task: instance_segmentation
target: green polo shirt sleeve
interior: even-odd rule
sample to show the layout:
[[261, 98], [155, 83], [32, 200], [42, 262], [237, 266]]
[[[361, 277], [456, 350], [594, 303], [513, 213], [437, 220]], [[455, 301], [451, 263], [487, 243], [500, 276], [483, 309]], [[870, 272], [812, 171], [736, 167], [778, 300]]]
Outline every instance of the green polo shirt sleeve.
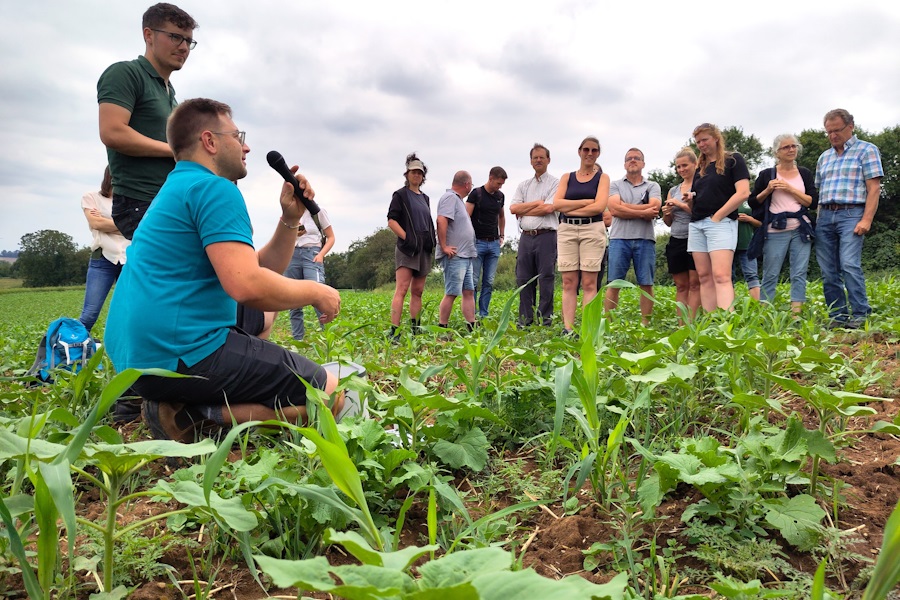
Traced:
[[[176, 105], [174, 88], [161, 77], [145, 57], [141, 56], [135, 60], [116, 63], [107, 68], [101, 76], [97, 85], [98, 104], [114, 104], [131, 112], [129, 126], [137, 132], [151, 139], [166, 142], [166, 129], [167, 119]], [[175, 165], [174, 159], [163, 157], [142, 157], [128, 156], [108, 147], [107, 152], [113, 180], [113, 193], [150, 203]]]

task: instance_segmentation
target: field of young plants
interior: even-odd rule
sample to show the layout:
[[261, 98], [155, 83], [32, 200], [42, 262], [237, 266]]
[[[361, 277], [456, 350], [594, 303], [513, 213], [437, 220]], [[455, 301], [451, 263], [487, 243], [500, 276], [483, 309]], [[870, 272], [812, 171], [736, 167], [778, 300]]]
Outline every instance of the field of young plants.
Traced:
[[[309, 427], [242, 426], [191, 445], [152, 440], [142, 424], [113, 428], [107, 412], [138, 372], [115, 374], [101, 352], [79, 375], [61, 374], [54, 386], [28, 387], [22, 379], [48, 322], [60, 316], [78, 317], [84, 290], [0, 290], [0, 596], [20, 598], [255, 598], [450, 599], [867, 598], [896, 598], [900, 560], [900, 410], [899, 281], [870, 280], [869, 291], [875, 314], [864, 331], [829, 331], [820, 286], [812, 285], [803, 318], [751, 301], [742, 290], [734, 314], [716, 313], [679, 327], [671, 288], [660, 288], [651, 327], [640, 326], [636, 288], [623, 289], [620, 310], [607, 319], [596, 302], [580, 316], [580, 338], [560, 338], [561, 327], [515, 329], [516, 294], [495, 292], [490, 317], [468, 336], [456, 308], [450, 334], [436, 328], [393, 344], [387, 340], [389, 293], [343, 293], [341, 318], [322, 331], [309, 322], [304, 343], [291, 341], [286, 313], [280, 316], [272, 339], [320, 362], [339, 360], [363, 364], [369, 377], [342, 384], [368, 398], [372, 419], [336, 424], [317, 398]], [[435, 324], [440, 294], [428, 291], [422, 322]], [[103, 315], [95, 331], [102, 340]]]

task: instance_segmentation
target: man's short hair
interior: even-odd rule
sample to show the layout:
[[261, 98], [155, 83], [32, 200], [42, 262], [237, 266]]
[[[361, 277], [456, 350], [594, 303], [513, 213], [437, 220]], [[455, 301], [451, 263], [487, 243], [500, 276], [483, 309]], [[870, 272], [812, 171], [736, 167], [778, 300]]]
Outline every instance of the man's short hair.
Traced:
[[823, 123], [827, 121], [832, 119], [839, 118], [843, 121], [845, 125], [854, 125], [854, 120], [852, 115], [848, 111], [844, 109], [838, 108], [839, 109], [834, 109], [827, 112], [823, 120]]
[[503, 168], [499, 166], [494, 166], [489, 172], [489, 178], [501, 179], [506, 180], [508, 177], [507, 172]]
[[543, 145], [539, 143], [535, 143], [531, 149], [529, 153], [529, 159], [533, 158], [533, 153], [535, 150], [542, 149], [544, 150], [546, 154], [548, 159], [550, 158], [550, 152], [548, 148]]
[[180, 29], [193, 30], [199, 27], [198, 23], [187, 13], [173, 4], [165, 3], [158, 3], [147, 9], [143, 15], [142, 22], [142, 28], [158, 28], [162, 26], [167, 22]]
[[626, 158], [628, 153], [633, 152], [638, 152], [641, 156], [641, 161], [645, 161], [644, 153], [639, 149], [635, 147], [632, 147], [626, 151]]
[[458, 171], [454, 176], [452, 182], [452, 186], [463, 186], [467, 185], [472, 182], [471, 176], [468, 172], [464, 171]]
[[200, 140], [200, 134], [205, 130], [218, 128], [219, 120], [222, 116], [231, 117], [232, 113], [231, 109], [227, 104], [206, 98], [197, 98], [187, 100], [179, 104], [170, 115], [167, 124], [166, 133], [168, 142], [173, 151], [176, 161], [182, 159]]

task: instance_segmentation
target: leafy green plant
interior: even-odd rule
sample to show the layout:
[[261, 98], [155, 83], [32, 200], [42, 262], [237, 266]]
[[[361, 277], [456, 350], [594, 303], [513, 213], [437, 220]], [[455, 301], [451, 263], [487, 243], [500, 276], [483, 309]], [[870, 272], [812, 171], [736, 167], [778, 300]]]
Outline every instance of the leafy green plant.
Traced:
[[[296, 587], [300, 590], [326, 592], [335, 596], [350, 597], [360, 600], [377, 600], [382, 598], [415, 599], [433, 598], [498, 600], [519, 597], [538, 597], [549, 600], [603, 599], [615, 600], [624, 598], [626, 578], [622, 573], [605, 585], [591, 584], [578, 576], [555, 581], [541, 577], [532, 571], [512, 571], [513, 558], [510, 553], [494, 547], [461, 551], [427, 562], [418, 567], [419, 578], [414, 578], [410, 572], [413, 563], [437, 549], [435, 546], [411, 547], [388, 553], [374, 551], [360, 536], [350, 533], [342, 534], [329, 530], [326, 534], [326, 542], [340, 544], [363, 564], [332, 566], [322, 557], [301, 561], [284, 561], [262, 556], [255, 557], [261, 569], [271, 577], [277, 586]], [[342, 583], [335, 583], [331, 576], [338, 577]]]

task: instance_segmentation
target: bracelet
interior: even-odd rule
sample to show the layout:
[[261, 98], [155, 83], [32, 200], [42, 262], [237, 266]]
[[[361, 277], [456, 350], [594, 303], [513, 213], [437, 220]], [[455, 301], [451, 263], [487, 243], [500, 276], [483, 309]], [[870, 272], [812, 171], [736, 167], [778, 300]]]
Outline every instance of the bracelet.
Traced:
[[294, 226], [289, 225], [288, 223], [283, 220], [283, 218], [280, 218], [281, 223], [286, 227], [291, 230], [295, 230], [299, 229], [300, 225], [299, 221], [298, 224]]

